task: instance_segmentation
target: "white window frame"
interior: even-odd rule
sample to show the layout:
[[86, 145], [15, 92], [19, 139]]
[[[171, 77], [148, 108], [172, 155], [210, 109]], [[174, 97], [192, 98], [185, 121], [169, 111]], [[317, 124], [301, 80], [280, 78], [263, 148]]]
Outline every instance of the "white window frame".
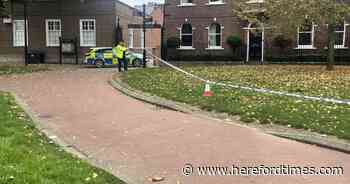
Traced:
[[[300, 31], [300, 28], [298, 28], [297, 37], [297, 48], [295, 49], [317, 49], [314, 47], [315, 31], [316, 26], [313, 22], [312, 25], [311, 31]], [[301, 34], [303, 33], [308, 33], [310, 34], [311, 32], [311, 45], [300, 45], [299, 40], [300, 33]]]
[[205, 4], [208, 5], [221, 5], [226, 4], [224, 0], [215, 1], [209, 0], [209, 2]]
[[343, 28], [343, 30], [341, 31], [335, 31], [335, 33], [343, 33], [343, 44], [341, 45], [336, 45], [334, 46], [336, 50], [337, 49], [343, 49], [348, 48], [344, 45], [346, 45], [346, 37], [347, 27], [349, 24], [344, 21]]
[[59, 47], [60, 43], [58, 42], [57, 44], [49, 43], [50, 38], [49, 40], [50, 33], [48, 32], [50, 31], [49, 28], [49, 22], [59, 22], [60, 26], [60, 29], [58, 30], [51, 30], [52, 32], [56, 31], [58, 32], [59, 30], [59, 37], [61, 37], [62, 29], [62, 24], [60, 19], [47, 19], [45, 20], [46, 30], [46, 46], [49, 47]]
[[250, 0], [245, 3], [249, 4], [257, 4], [264, 3], [264, 0]]
[[196, 49], [194, 47], [194, 41], [193, 39], [195, 27], [192, 26], [192, 24], [188, 23], [189, 24], [190, 24], [192, 28], [192, 33], [190, 34], [185, 34], [187, 35], [191, 35], [192, 37], [192, 46], [182, 46], [182, 38], [183, 34], [182, 33], [182, 29], [184, 24], [182, 25], [180, 26], [182, 27], [178, 27], [180, 38], [180, 47], [177, 49], [184, 50], [192, 50]]
[[[96, 34], [97, 30], [96, 19], [80, 19], [80, 46], [83, 47], [95, 47], [96, 45], [97, 40], [96, 42], [97, 35]], [[84, 39], [83, 32], [84, 32], [83, 27], [83, 22], [90, 22], [90, 21], [94, 22], [94, 34], [95, 38], [94, 39], [94, 43], [86, 44], [83, 39]], [[89, 30], [87, 31], [92, 31], [90, 30]]]
[[197, 4], [185, 2], [185, 0], [180, 0], [180, 4], [177, 6], [180, 7], [193, 6], [195, 6]]
[[134, 29], [129, 29], [128, 32], [128, 46], [129, 48], [133, 48], [134, 46], [133, 42], [134, 44]]
[[218, 23], [213, 23], [216, 24], [219, 26], [220, 26], [221, 31], [220, 32], [220, 46], [210, 46], [210, 36], [214, 36], [213, 35], [217, 36], [218, 34], [219, 33], [212, 34], [214, 33], [210, 33], [210, 26], [213, 26], [212, 25], [212, 24], [206, 28], [208, 32], [208, 48], [205, 49], [210, 50], [220, 50], [224, 49], [223, 46], [223, 34], [224, 26], [222, 26], [222, 25]]
[[[22, 31], [24, 32], [20, 34], [23, 34], [23, 42], [19, 44], [17, 44], [16, 39], [16, 34], [17, 30], [16, 29], [16, 24], [19, 22], [23, 22], [24, 24], [24, 20], [22, 19], [15, 19], [17, 20], [13, 20], [13, 30], [12, 34], [13, 38], [13, 47], [24, 47], [25, 45], [25, 39], [24, 34], [25, 30]], [[28, 26], [28, 22], [26, 22], [26, 25], [25, 25], [27, 29], [27, 33], [26, 31], [27, 37], [27, 46], [29, 42]]]

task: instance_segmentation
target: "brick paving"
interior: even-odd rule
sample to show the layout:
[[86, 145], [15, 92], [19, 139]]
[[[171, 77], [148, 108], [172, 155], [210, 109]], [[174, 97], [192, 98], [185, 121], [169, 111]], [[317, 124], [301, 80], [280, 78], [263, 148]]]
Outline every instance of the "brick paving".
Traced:
[[[115, 70], [109, 69], [82, 69], [74, 70], [55, 71], [8, 77], [0, 76], [0, 90], [12, 91], [25, 101], [39, 117], [55, 134], [66, 142], [73, 145], [91, 158], [101, 163], [114, 174], [130, 184], [143, 183], [150, 183], [149, 178], [153, 176], [165, 177], [165, 180], [158, 183], [175, 184], [280, 184], [346, 184], [350, 183], [350, 155], [267, 135], [257, 130], [236, 125], [230, 125], [217, 121], [154, 107], [126, 96], [113, 89], [108, 83]], [[341, 176], [211, 176], [184, 176], [181, 169], [186, 163], [190, 163], [194, 166], [205, 165], [215, 165], [229, 166], [233, 164], [244, 166], [262, 165], [275, 166], [282, 164], [319, 167], [324, 166], [343, 166], [345, 174]]]

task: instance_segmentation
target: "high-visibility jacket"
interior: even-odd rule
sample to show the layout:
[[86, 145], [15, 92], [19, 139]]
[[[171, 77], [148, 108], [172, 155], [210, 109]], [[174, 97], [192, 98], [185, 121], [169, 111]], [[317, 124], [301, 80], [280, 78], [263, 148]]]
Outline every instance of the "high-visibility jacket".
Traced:
[[119, 59], [123, 59], [125, 57], [124, 55], [127, 50], [127, 48], [121, 45], [117, 45], [119, 46], [113, 48], [113, 52], [115, 56]]

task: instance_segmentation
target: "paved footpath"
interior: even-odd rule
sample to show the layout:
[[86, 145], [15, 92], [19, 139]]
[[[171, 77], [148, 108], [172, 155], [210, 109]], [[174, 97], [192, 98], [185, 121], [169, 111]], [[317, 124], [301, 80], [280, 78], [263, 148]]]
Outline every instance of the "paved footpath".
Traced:
[[[147, 179], [152, 176], [160, 176], [165, 177], [164, 181], [158, 183], [177, 184], [310, 184], [350, 184], [350, 155], [267, 135], [257, 130], [236, 125], [230, 125], [217, 121], [162, 109], [137, 101], [120, 93], [111, 87], [108, 82], [112, 75], [112, 70], [81, 69], [73, 71], [56, 71], [13, 77], [0, 77], [0, 89], [12, 91], [24, 100], [47, 126], [59, 137], [109, 168], [117, 176], [131, 184], [151, 183]], [[341, 176], [204, 176], [198, 176], [195, 168], [192, 176], [186, 176], [182, 175], [182, 169], [186, 163], [191, 163], [194, 167], [201, 166], [230, 166], [234, 164], [242, 166], [276, 166], [283, 164], [318, 167], [325, 166], [343, 166], [345, 175]]]

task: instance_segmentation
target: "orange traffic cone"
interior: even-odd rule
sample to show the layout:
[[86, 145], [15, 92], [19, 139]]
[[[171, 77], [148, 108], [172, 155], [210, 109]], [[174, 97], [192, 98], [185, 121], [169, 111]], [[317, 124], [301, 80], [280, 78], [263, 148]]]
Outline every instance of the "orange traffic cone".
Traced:
[[212, 97], [213, 95], [212, 91], [211, 93], [211, 88], [209, 83], [207, 82], [205, 85], [205, 89], [203, 95], [205, 97]]

